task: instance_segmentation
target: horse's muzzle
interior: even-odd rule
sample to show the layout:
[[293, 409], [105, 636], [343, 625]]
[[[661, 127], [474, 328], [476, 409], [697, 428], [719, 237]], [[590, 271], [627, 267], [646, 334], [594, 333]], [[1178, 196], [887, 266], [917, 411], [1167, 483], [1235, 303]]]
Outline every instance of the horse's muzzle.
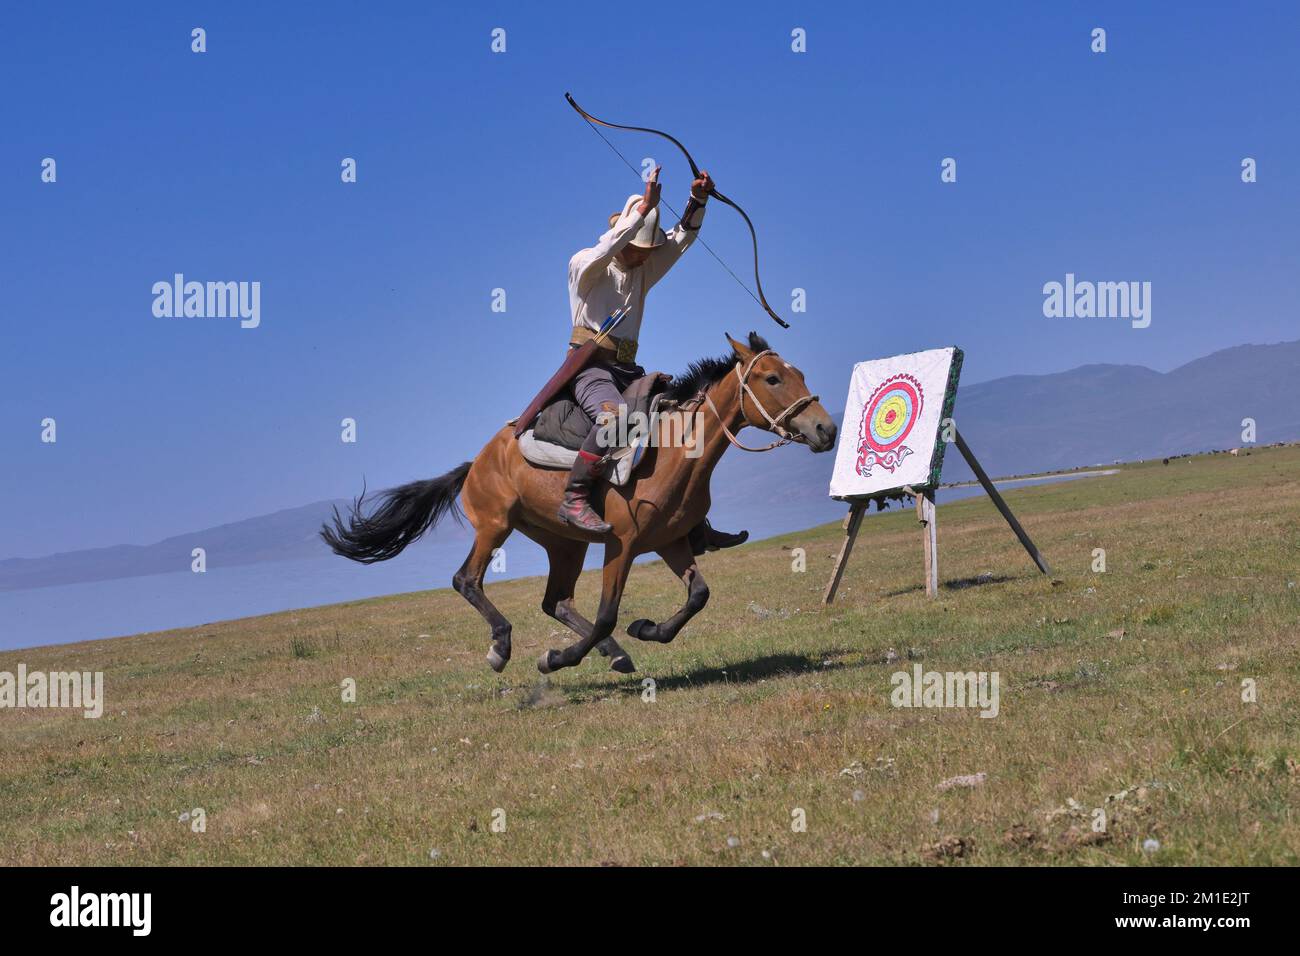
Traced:
[[792, 420], [791, 426], [814, 453], [819, 453], [832, 450], [835, 446], [837, 427], [820, 403], [810, 406]]
[[814, 451], [821, 452], [830, 450], [835, 446], [835, 442], [837, 431], [837, 426], [832, 422], [824, 424], [820, 423], [816, 425], [815, 430], [822, 443], [814, 447]]

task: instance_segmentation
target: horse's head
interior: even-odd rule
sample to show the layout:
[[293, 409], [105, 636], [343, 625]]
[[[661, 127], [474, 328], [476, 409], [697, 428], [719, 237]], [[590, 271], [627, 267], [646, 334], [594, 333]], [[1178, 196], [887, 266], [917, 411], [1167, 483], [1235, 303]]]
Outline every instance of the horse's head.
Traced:
[[784, 360], [756, 333], [750, 332], [747, 344], [726, 336], [737, 358], [741, 382], [740, 407], [745, 423], [808, 445], [815, 452], [825, 452], [834, 448], [837, 427], [816, 396], [809, 392], [802, 371]]

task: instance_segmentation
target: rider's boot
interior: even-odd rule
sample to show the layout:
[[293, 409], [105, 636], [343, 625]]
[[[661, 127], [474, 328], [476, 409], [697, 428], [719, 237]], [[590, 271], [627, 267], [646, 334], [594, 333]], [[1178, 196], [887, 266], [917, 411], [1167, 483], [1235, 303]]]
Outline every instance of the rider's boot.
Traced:
[[724, 548], [734, 547], [745, 542], [748, 538], [748, 531], [742, 531], [734, 534], [720, 531], [713, 528], [706, 517], [690, 531], [688, 538], [694, 555], [700, 555], [708, 551], [714, 551]]
[[602, 456], [584, 449], [578, 454], [570, 473], [558, 514], [559, 518], [580, 529], [595, 534], [605, 534], [611, 530], [611, 525], [603, 521], [591, 508], [590, 497], [592, 486], [603, 474]]

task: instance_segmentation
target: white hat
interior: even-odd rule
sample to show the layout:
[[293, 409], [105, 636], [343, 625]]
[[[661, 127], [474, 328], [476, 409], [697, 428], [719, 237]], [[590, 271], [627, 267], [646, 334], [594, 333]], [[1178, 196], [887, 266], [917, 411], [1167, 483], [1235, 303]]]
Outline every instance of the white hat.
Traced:
[[[659, 210], [657, 206], [646, 215], [641, 226], [630, 241], [631, 245], [643, 248], [654, 248], [666, 242], [666, 236], [659, 226]], [[636, 215], [636, 208], [645, 197], [641, 195], [632, 195], [626, 201], [622, 212], [611, 214], [609, 222], [612, 229], [621, 222]]]

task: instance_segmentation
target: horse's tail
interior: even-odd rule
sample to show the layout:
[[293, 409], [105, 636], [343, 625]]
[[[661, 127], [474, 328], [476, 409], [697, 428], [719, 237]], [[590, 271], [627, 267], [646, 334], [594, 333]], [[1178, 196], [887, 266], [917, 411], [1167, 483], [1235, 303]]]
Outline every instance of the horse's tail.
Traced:
[[441, 477], [408, 483], [381, 493], [381, 503], [368, 515], [363, 514], [362, 507], [365, 492], [353, 502], [346, 524], [335, 507], [332, 526], [327, 522], [320, 531], [321, 536], [336, 554], [367, 564], [390, 559], [398, 554], [450, 512], [459, 522], [461, 514], [457, 506], [457, 498], [473, 462], [465, 462]]

